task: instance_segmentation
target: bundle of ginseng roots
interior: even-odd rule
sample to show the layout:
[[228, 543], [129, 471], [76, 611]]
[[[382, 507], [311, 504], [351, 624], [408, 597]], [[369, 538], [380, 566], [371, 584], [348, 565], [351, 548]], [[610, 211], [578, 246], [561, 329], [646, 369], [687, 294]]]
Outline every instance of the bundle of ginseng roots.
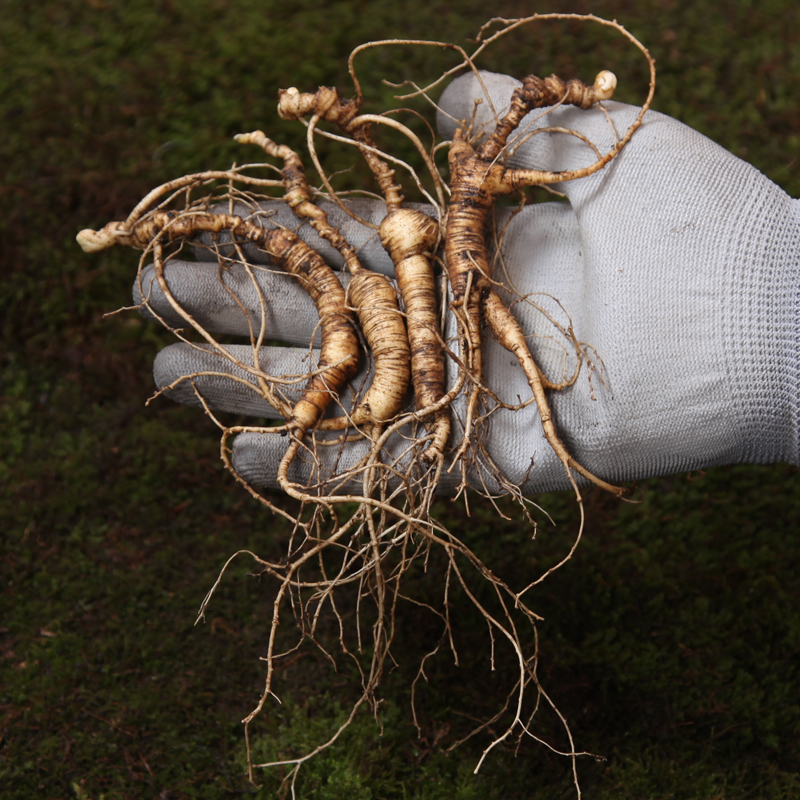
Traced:
[[[549, 705], [563, 724], [575, 773], [575, 750], [569, 728], [537, 680], [535, 613], [522, 599], [532, 585], [512, 589], [430, 513], [438, 489], [512, 495], [527, 518], [527, 502], [519, 488], [496, 468], [486, 447], [493, 411], [509, 408], [484, 381], [482, 340], [491, 335], [516, 358], [532, 391], [519, 405], [536, 404], [545, 436], [564, 468], [580, 505], [581, 496], [574, 474], [619, 496], [623, 490], [590, 473], [570, 455], [553, 423], [546, 394], [574, 383], [586, 353], [569, 327], [568, 336], [578, 359], [573, 375], [551, 381], [537, 364], [522, 328], [497, 291], [490, 252], [491, 218], [498, 198], [519, 194], [524, 187], [561, 183], [594, 174], [616, 157], [640, 125], [654, 89], [654, 64], [645, 48], [616, 23], [588, 18], [616, 29], [644, 53], [650, 66], [650, 93], [634, 123], [605, 154], [593, 147], [597, 161], [586, 167], [561, 173], [508, 167], [509, 147], [524, 118], [533, 110], [569, 104], [586, 110], [611, 97], [617, 78], [603, 70], [592, 84], [530, 75], [494, 115], [493, 130], [472, 130], [472, 119], [461, 120], [448, 150], [449, 180], [443, 178], [435, 162], [436, 151], [393, 116], [362, 113], [363, 97], [353, 58], [365, 48], [402, 45], [448, 47], [464, 60], [445, 75], [469, 68], [483, 86], [474, 59], [503, 34], [535, 19], [577, 18], [573, 15], [545, 15], [507, 21], [470, 56], [457, 46], [439, 42], [390, 41], [365, 44], [351, 54], [349, 66], [356, 94], [344, 101], [332, 87], [305, 94], [293, 89], [279, 92], [279, 116], [306, 123], [309, 154], [324, 184], [322, 191], [309, 187], [300, 155], [257, 131], [237, 136], [239, 143], [260, 147], [271, 162], [183, 176], [151, 191], [123, 221], [79, 233], [78, 241], [88, 253], [119, 244], [142, 250], [137, 285], [141, 308], [189, 343], [181, 328], [196, 331], [193, 344], [224, 365], [184, 374], [158, 391], [193, 398], [222, 429], [221, 456], [228, 470], [259, 500], [293, 524], [283, 559], [273, 562], [246, 551], [276, 583], [265, 662], [267, 671], [263, 697], [245, 720], [246, 732], [273, 692], [275, 673], [306, 641], [315, 644], [335, 664], [337, 658], [318, 631], [326, 619], [339, 628], [339, 654], [352, 658], [362, 682], [359, 695], [344, 723], [310, 754], [254, 765], [247, 735], [250, 778], [254, 767], [289, 766], [286, 781], [294, 785], [300, 765], [336, 740], [364, 703], [378, 713], [376, 691], [391, 655], [397, 603], [407, 599], [402, 580], [415, 565], [428, 564], [433, 548], [443, 555], [441, 608], [423, 604], [442, 624], [440, 644], [423, 658], [414, 685], [423, 677], [425, 660], [445, 646], [459, 663], [450, 621], [449, 594], [457, 584], [488, 625], [492, 639], [505, 640], [516, 663], [516, 679], [498, 713], [472, 731], [492, 731], [476, 771], [491, 748], [515, 735], [526, 735], [538, 707]], [[265, 358], [268, 301], [258, 274], [274, 268], [288, 275], [306, 291], [318, 314], [318, 335], [308, 349], [313, 365], [293, 374], [274, 374]], [[250, 348], [222, 345], [170, 289], [170, 265], [188, 248], [217, 267], [217, 276], [250, 337]], [[319, 134], [350, 143], [366, 162], [382, 195], [385, 211], [379, 224], [372, 224], [334, 190], [314, 146]], [[284, 447], [274, 482], [301, 506], [293, 513], [261, 493], [235, 469], [231, 440], [242, 433], [279, 437]], [[431, 190], [408, 168], [430, 206], [407, 205], [394, 167], [403, 163], [377, 147], [372, 131], [385, 124], [409, 139], [429, 174]], [[202, 390], [209, 379], [228, 383], [228, 392], [268, 403], [281, 424], [225, 426]], [[357, 249], [331, 221], [330, 208], [374, 229], [395, 268], [393, 280], [362, 265]], [[343, 274], [337, 274], [307, 240], [309, 227], [338, 254]], [[288, 648], [276, 638], [280, 621], [291, 613], [300, 637]], [[276, 191], [295, 216], [296, 225], [280, 224], [274, 215]], [[476, 576], [493, 586], [495, 606], [488, 606], [472, 588]], [[253, 171], [276, 163], [279, 178], [254, 177]], [[201, 619], [224, 570], [199, 610]], [[534, 687], [532, 703], [522, 704], [529, 687]], [[438, 82], [412, 93], [425, 96]]]

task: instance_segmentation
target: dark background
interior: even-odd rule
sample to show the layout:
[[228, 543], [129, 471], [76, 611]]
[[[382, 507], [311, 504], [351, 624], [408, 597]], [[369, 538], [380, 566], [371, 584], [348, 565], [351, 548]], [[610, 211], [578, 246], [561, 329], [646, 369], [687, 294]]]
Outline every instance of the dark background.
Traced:
[[[655, 108], [682, 119], [760, 169], [793, 196], [800, 197], [800, 22], [795, 0], [698, 4], [693, 1], [540, 3], [340, 2], [73, 0], [32, 4], [6, 0], [0, 25], [0, 162], [2, 166], [0, 300], [0, 528], [3, 544], [0, 631], [0, 783], [7, 798], [218, 798], [247, 793], [275, 797], [281, 773], [259, 773], [260, 790], [247, 783], [241, 720], [259, 697], [270, 588], [236, 564], [212, 605], [206, 626], [193, 627], [197, 607], [228, 555], [243, 546], [265, 554], [280, 551], [285, 526], [254, 503], [221, 468], [214, 428], [200, 413], [162, 401], [143, 407], [152, 390], [151, 359], [169, 338], [131, 312], [103, 320], [103, 314], [128, 303], [137, 257], [121, 250], [86, 257], [73, 240], [77, 231], [123, 217], [152, 186], [183, 173], [226, 166], [242, 156], [231, 135], [258, 127], [299, 148], [301, 133], [275, 116], [276, 89], [334, 84], [349, 92], [345, 58], [354, 45], [381, 37], [437, 38], [464, 44], [489, 17], [562, 10], [616, 17], [649, 46], [659, 65]], [[800, 481], [795, 467], [737, 466], [649, 481], [643, 504], [630, 506], [590, 492], [586, 537], [573, 561], [542, 586], [534, 606], [547, 620], [540, 625], [542, 681], [571, 724], [577, 747], [608, 757], [579, 762], [585, 796], [608, 798], [800, 798], [800, 539]], [[446, 748], [497, 707], [503, 670], [489, 673], [486, 629], [465, 624], [460, 631], [465, 664], [457, 670], [444, 655], [430, 667], [419, 739], [410, 719], [407, 672], [401, 667], [387, 679], [381, 729], [364, 713], [338, 744], [303, 769], [296, 791], [302, 798], [542, 798], [572, 796], [569, 762], [533, 742], [491, 755], [476, 778], [471, 773], [488, 738], [478, 737], [447, 755]], [[527, 29], [483, 64], [519, 76], [533, 72], [590, 78], [613, 59], [623, 101], [637, 102], [645, 80], [641, 57], [592, 27], [553, 23]], [[257, 758], [298, 755], [326, 738], [352, 698], [352, 676], [334, 673], [307, 654], [279, 682], [283, 704], [253, 731]], [[568, 494], [539, 498], [560, 525], [542, 530], [535, 544], [522, 521], [504, 522], [478, 503], [471, 518], [444, 503], [438, 513], [512, 583], [565, 552], [576, 517]], [[374, 110], [392, 95], [377, 80], [438, 74], [442, 52], [380, 50], [362, 62]], [[428, 633], [423, 626], [403, 644], [411, 658]], [[416, 613], [408, 608], [402, 621], [413, 633]], [[436, 590], [420, 578], [420, 595]]]

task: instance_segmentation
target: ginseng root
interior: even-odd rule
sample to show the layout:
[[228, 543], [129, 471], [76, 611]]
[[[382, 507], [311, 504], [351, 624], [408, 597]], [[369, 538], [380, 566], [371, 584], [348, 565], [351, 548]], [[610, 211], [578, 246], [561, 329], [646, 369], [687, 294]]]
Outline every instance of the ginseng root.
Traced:
[[[309, 380], [300, 399], [295, 405], [287, 422], [287, 428], [299, 439], [321, 420], [333, 398], [339, 395], [359, 369], [359, 346], [352, 312], [348, 310], [344, 289], [333, 271], [316, 252], [292, 232], [282, 228], [266, 229], [233, 215], [192, 212], [181, 214], [157, 211], [131, 226], [118, 222], [109, 223], [101, 231], [85, 230], [78, 235], [78, 242], [85, 251], [90, 252], [117, 244], [130, 246], [139, 249], [148, 249], [156, 242], [190, 239], [202, 232], [217, 234], [227, 230], [236, 239], [253, 243], [265, 251], [273, 262], [295, 276], [314, 302], [319, 314], [321, 333], [321, 343], [318, 370]], [[172, 305], [188, 322], [194, 322], [174, 299], [165, 280], [161, 260], [156, 259], [156, 275], [162, 290]]]
[[[343, 102], [334, 88], [322, 87], [315, 93], [301, 93], [294, 88], [279, 92], [278, 113], [284, 119], [300, 119], [312, 116], [309, 134], [314, 130], [317, 118], [333, 123], [352, 138], [377, 180], [386, 203], [386, 214], [379, 228], [379, 236], [395, 267], [395, 275], [405, 311], [411, 355], [411, 372], [417, 416], [423, 418], [431, 441], [420, 457], [427, 462], [443, 459], [450, 432], [449, 410], [441, 401], [445, 394], [444, 348], [437, 310], [436, 293], [432, 260], [439, 244], [440, 236], [439, 224], [433, 218], [418, 210], [403, 207], [404, 197], [394, 171], [381, 156], [371, 137], [371, 125], [377, 122], [386, 122], [385, 118], [360, 114], [362, 98], [359, 90], [354, 98]], [[416, 137], [404, 126], [392, 120], [392, 127], [402, 131], [416, 143]], [[430, 409], [434, 409], [431, 421], [427, 420]]]
[[348, 290], [348, 298], [361, 324], [361, 329], [374, 358], [374, 372], [372, 384], [358, 404], [348, 416], [338, 420], [326, 420], [324, 429], [332, 429], [349, 425], [379, 427], [397, 414], [404, 405], [411, 369], [408, 339], [394, 288], [385, 276], [369, 271], [362, 266], [355, 252], [337, 229], [330, 225], [326, 213], [313, 202], [306, 180], [302, 163], [298, 155], [287, 146], [276, 144], [260, 131], [236, 136], [238, 142], [258, 144], [268, 154], [285, 162], [282, 174], [287, 191], [284, 199], [298, 217], [307, 219], [320, 236], [328, 241], [340, 252], [351, 275]]
[[[453, 296], [452, 306], [456, 313], [465, 313], [470, 366], [474, 384], [468, 403], [467, 420], [472, 418], [482, 386], [481, 325], [485, 321], [500, 344], [515, 355], [524, 371], [537, 405], [546, 438], [570, 475], [573, 469], [591, 482], [620, 497], [625, 490], [612, 485], [592, 474], [572, 457], [557, 434], [544, 388], [559, 388], [545, 377], [533, 358], [519, 324], [493, 288], [486, 242], [489, 215], [497, 198], [517, 192], [523, 187], [562, 182], [590, 175], [603, 167], [619, 153], [632, 132], [593, 164], [585, 168], [558, 173], [535, 170], [509, 169], [503, 164], [501, 157], [509, 136], [518, 127], [524, 116], [534, 109], [561, 103], [587, 108], [602, 100], [611, 98], [617, 80], [611, 72], [602, 71], [591, 87], [577, 80], [565, 82], [553, 75], [544, 80], [530, 75], [512, 95], [509, 110], [486, 141], [476, 149], [469, 142], [463, 129], [457, 129], [449, 153], [451, 199], [445, 241], [445, 260]], [[467, 425], [461, 451], [469, 444], [471, 430]]]

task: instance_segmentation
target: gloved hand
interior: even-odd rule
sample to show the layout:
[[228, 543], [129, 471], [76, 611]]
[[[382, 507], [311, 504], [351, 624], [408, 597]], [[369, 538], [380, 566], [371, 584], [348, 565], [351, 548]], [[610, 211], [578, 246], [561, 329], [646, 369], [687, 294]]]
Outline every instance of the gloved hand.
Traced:
[[[800, 462], [800, 201], [792, 199], [754, 168], [674, 119], [650, 111], [627, 147], [609, 166], [588, 178], [556, 186], [569, 201], [529, 206], [508, 221], [512, 209], [497, 209], [497, 231], [506, 227], [495, 277], [541, 304], [563, 323], [565, 314], [551, 298], [556, 298], [571, 317], [576, 336], [602, 359], [603, 377], [586, 369], [572, 387], [550, 394], [554, 420], [564, 442], [578, 461], [601, 478], [617, 482], [729, 463]], [[508, 479], [530, 492], [569, 487], [566, 474], [544, 438], [534, 405], [518, 412], [500, 411], [492, 417], [487, 450]], [[279, 273], [261, 273], [267, 305], [267, 335], [302, 347], [269, 349], [260, 359], [271, 374], [302, 373], [309, 369], [301, 361], [317, 323], [315, 308], [293, 279]], [[166, 274], [174, 295], [211, 331], [243, 334], [242, 314], [219, 284], [217, 266], [170, 262]], [[562, 170], [592, 163], [594, 153], [574, 136], [543, 132], [527, 139], [511, 158], [510, 166]], [[573, 364], [544, 314], [525, 301], [512, 306], [537, 359], [553, 381], [571, 372]], [[235, 439], [233, 463], [241, 474], [255, 484], [271, 484], [287, 440], [248, 433]], [[529, 397], [530, 390], [516, 360], [485, 332], [485, 383], [508, 403]], [[578, 130], [605, 152], [614, 140], [603, 111], [562, 107], [532, 123], [534, 128], [556, 126]], [[155, 380], [161, 387], [190, 372], [221, 368], [222, 359], [177, 343], [161, 352], [155, 363]], [[451, 83], [441, 99], [440, 133], [449, 139], [459, 119], [469, 119], [483, 90], [470, 74]], [[256, 395], [229, 381], [210, 379], [197, 383], [212, 407], [266, 416], [275, 416]], [[391, 274], [391, 264], [374, 234], [334, 211], [332, 221], [358, 247], [365, 266]], [[484, 74], [495, 107], [501, 112], [518, 82], [505, 76]], [[639, 111], [633, 107], [608, 101], [610, 117], [621, 135]], [[257, 298], [241, 270], [225, 277], [255, 311]], [[305, 225], [299, 232], [334, 263], [338, 259]], [[175, 400], [198, 404], [192, 388], [186, 384], [170, 393]], [[169, 320], [171, 315], [153, 284], [151, 302]], [[380, 220], [381, 204], [361, 205], [359, 213]], [[478, 106], [477, 124], [490, 121], [488, 102]], [[281, 222], [297, 229], [298, 223], [284, 210]], [[519, 135], [531, 132], [524, 120]]]

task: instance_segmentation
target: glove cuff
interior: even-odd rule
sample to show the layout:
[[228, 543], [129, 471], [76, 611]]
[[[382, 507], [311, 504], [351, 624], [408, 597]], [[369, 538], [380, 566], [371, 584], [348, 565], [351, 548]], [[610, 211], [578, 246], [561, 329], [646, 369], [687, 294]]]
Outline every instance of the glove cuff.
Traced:
[[734, 411], [733, 417], [741, 450], [733, 460], [747, 463], [800, 462], [800, 201], [789, 198], [781, 189], [752, 170], [759, 178], [740, 188], [751, 195], [735, 205], [744, 211], [734, 228], [738, 238], [730, 243], [731, 267], [723, 294], [725, 331], [722, 339], [728, 346], [727, 358]]

